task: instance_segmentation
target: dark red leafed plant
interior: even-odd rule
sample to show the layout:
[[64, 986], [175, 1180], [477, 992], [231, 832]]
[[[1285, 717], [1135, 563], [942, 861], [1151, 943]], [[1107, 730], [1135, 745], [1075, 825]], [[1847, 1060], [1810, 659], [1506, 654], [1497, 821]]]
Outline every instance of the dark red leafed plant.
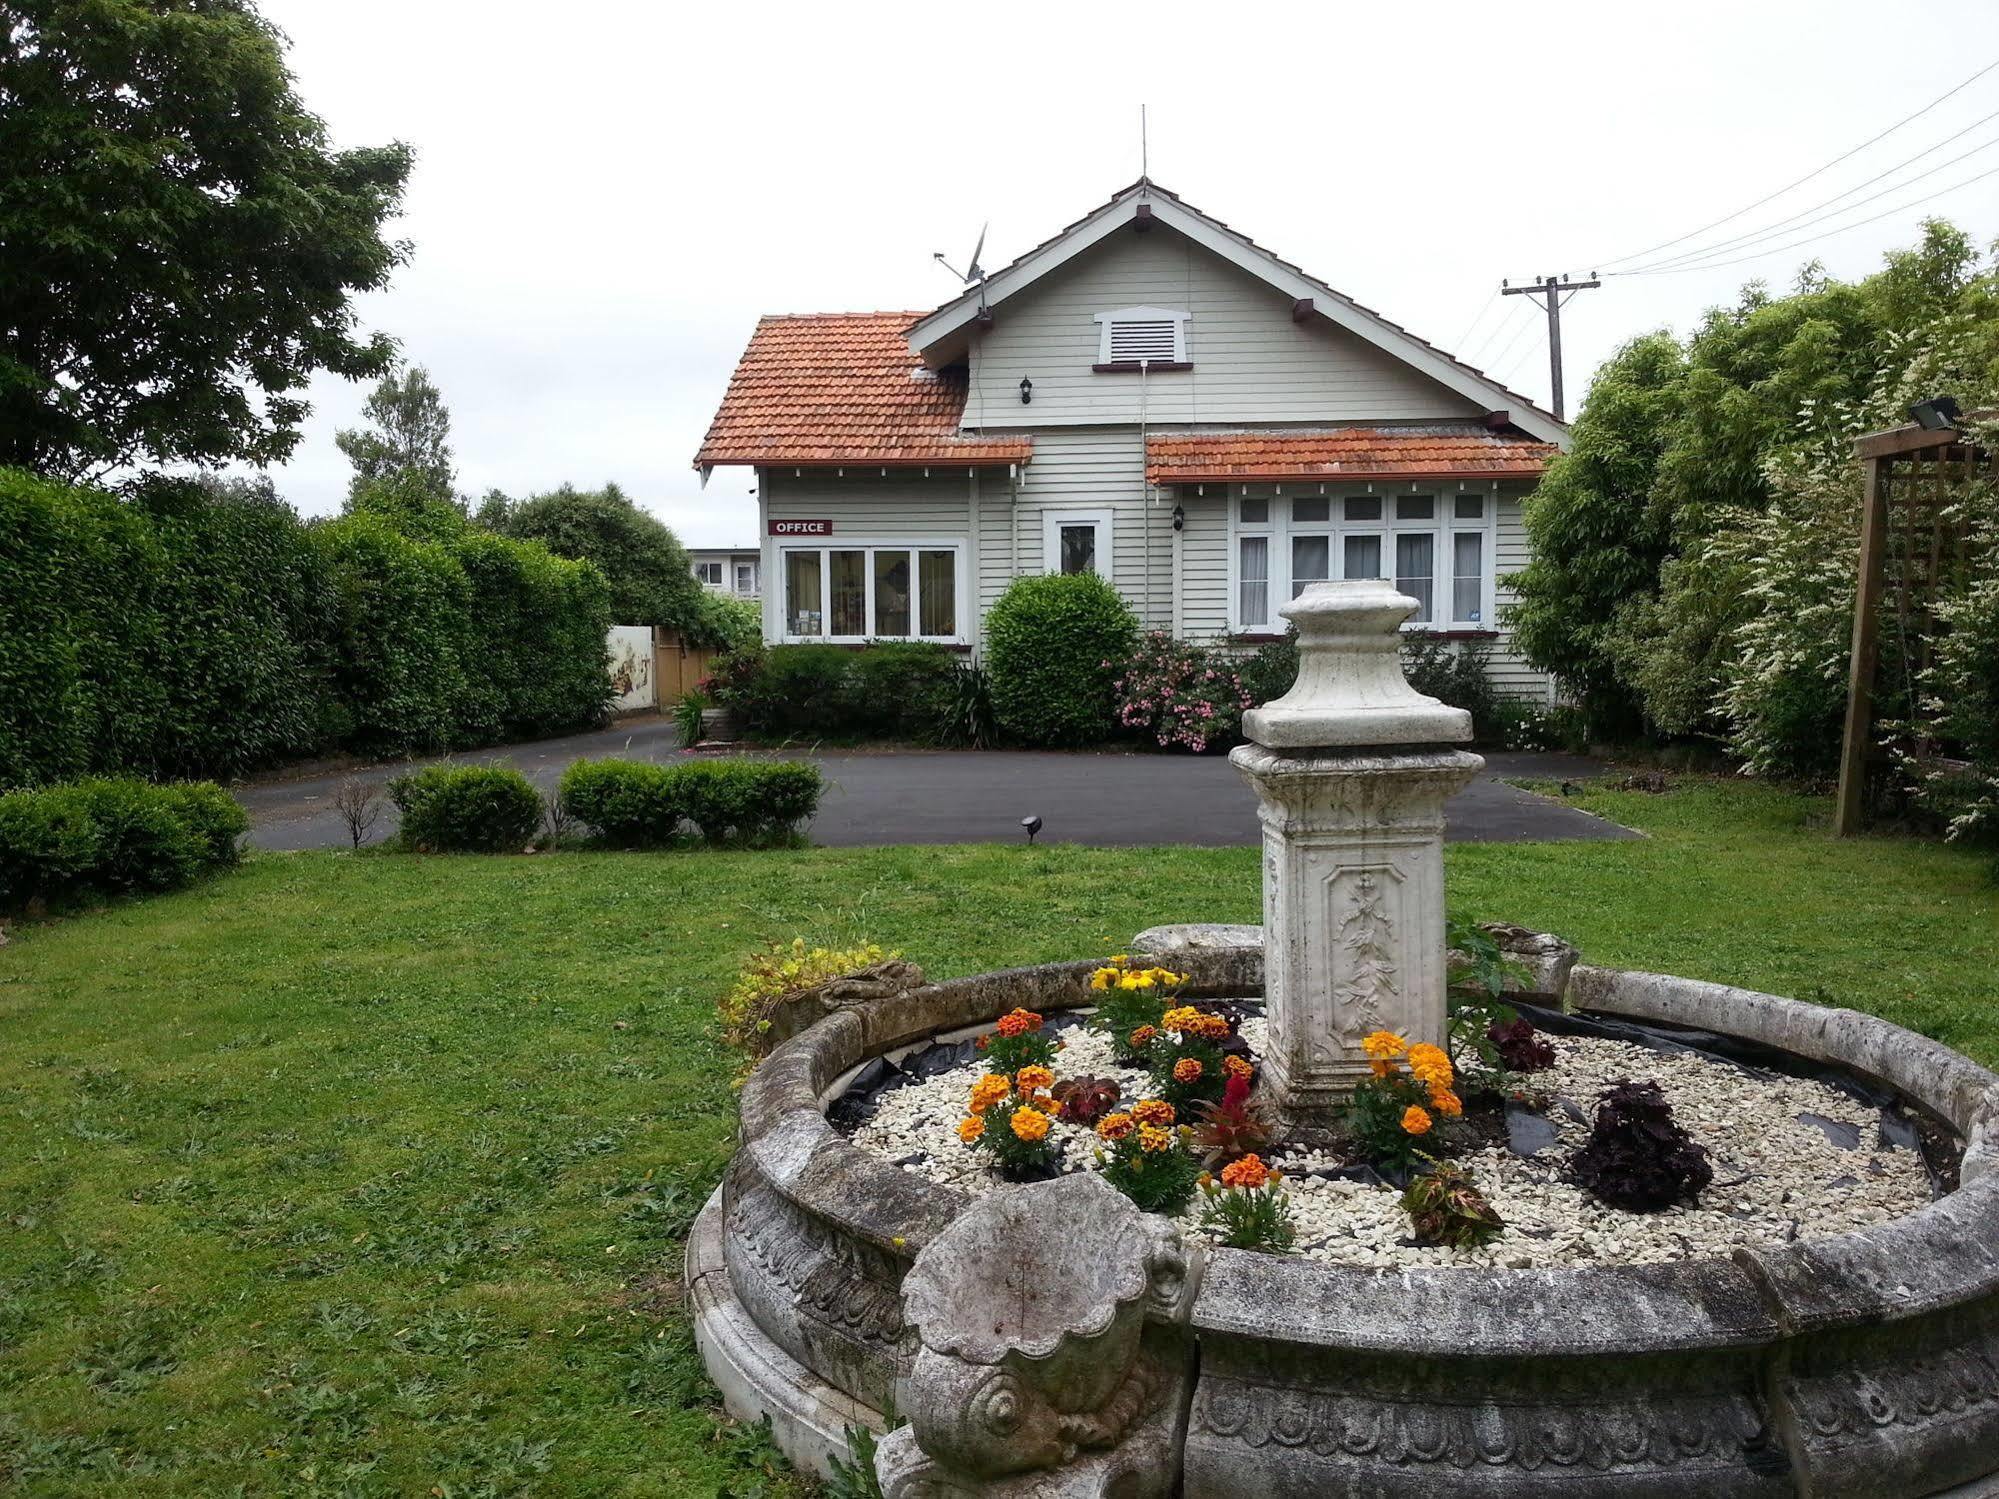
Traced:
[[1504, 1067], [1512, 1072], [1530, 1072], [1551, 1069], [1556, 1061], [1553, 1044], [1524, 1017], [1517, 1017], [1509, 1021], [1495, 1023], [1488, 1027], [1487, 1035]]
[[1190, 1144], [1208, 1169], [1264, 1151], [1272, 1137], [1271, 1122], [1261, 1104], [1252, 1097], [1249, 1072], [1231, 1072], [1220, 1101], [1195, 1105], [1196, 1122], [1192, 1126]]
[[1605, 1204], [1631, 1212], [1658, 1212], [1678, 1202], [1694, 1203], [1713, 1178], [1706, 1150], [1674, 1121], [1671, 1106], [1656, 1083], [1621, 1081], [1601, 1094], [1591, 1137], [1571, 1161], [1571, 1177]]
[[1093, 1125], [1116, 1105], [1121, 1096], [1121, 1088], [1115, 1080], [1103, 1077], [1085, 1075], [1059, 1082], [1051, 1090], [1052, 1096], [1060, 1107], [1060, 1118], [1081, 1125]]

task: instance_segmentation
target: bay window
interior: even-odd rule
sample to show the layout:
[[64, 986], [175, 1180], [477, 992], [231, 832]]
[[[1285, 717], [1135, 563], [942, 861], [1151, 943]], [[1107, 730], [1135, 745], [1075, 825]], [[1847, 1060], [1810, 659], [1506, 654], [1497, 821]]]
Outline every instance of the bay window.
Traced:
[[965, 638], [961, 613], [961, 544], [956, 541], [858, 542], [819, 547], [783, 547], [782, 556], [783, 597], [779, 609], [786, 640], [855, 643], [880, 639], [919, 639], [958, 643]]
[[1496, 500], [1490, 492], [1413, 487], [1402, 492], [1360, 493], [1360, 486], [1303, 485], [1303, 493], [1287, 493], [1293, 486], [1272, 484], [1240, 488], [1230, 496], [1232, 629], [1255, 634], [1284, 628], [1276, 606], [1318, 582], [1334, 579], [1386, 579], [1420, 604], [1409, 626], [1434, 629], [1491, 629]]

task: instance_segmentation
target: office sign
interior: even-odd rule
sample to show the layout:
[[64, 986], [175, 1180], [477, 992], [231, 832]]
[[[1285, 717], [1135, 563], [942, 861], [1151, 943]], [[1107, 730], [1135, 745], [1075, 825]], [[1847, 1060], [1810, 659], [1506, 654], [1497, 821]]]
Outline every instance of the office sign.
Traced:
[[832, 524], [830, 519], [772, 519], [768, 525], [769, 534], [774, 537], [807, 537], [828, 536], [832, 534]]

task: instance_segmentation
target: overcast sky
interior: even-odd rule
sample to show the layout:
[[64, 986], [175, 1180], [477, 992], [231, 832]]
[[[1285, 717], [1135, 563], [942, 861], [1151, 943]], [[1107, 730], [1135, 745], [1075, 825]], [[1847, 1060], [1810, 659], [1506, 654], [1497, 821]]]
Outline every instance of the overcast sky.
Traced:
[[[1500, 278], [1587, 272], [1718, 220], [1823, 164], [1999, 59], [1999, 5], [1829, 0], [1779, 4], [1403, 5], [795, 5], [433, 0], [265, 0], [264, 10], [290, 35], [301, 92], [343, 146], [406, 139], [418, 155], [398, 233], [414, 241], [414, 258], [361, 312], [433, 373], [451, 408], [461, 487], [472, 494], [618, 482], [695, 545], [750, 540], [756, 527], [747, 471], [719, 470], [704, 493], [689, 462], [759, 313], [930, 307], [956, 289], [930, 252], [961, 262], [984, 220], [992, 221], [984, 264], [999, 267], [1139, 175], [1138, 104], [1149, 105], [1152, 178], [1346, 293], [1545, 401], [1549, 383], [1541, 321], [1524, 297], [1491, 300]], [[1812, 255], [1838, 276], [1866, 274], [1930, 212], [1948, 215], [1986, 242], [1999, 234], [1999, 176], [1817, 243], [1736, 266], [1620, 278], [1576, 297], [1563, 318], [1572, 416], [1594, 366], [1628, 338], [1660, 325], [1683, 330], [1753, 276], [1782, 289]], [[1802, 212], [1999, 110], [1997, 71], [1846, 163], [1664, 255], [1759, 231], [1797, 214], [1793, 229], [1737, 248], [1745, 256], [1848, 224], [1999, 166], [1989, 150], [1818, 225]], [[348, 475], [332, 433], [356, 419], [364, 389], [321, 380], [303, 441], [279, 489], [309, 514], [337, 509]], [[1996, 119], [1857, 194], [1862, 198], [1999, 137]]]

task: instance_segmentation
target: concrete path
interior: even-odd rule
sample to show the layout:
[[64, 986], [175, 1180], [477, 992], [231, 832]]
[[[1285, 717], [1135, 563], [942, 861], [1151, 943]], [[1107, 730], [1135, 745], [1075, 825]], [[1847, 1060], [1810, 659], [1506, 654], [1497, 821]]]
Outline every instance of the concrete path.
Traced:
[[[929, 751], [833, 752], [779, 756], [814, 760], [832, 784], [809, 834], [815, 843], [844, 846], [1020, 840], [1022, 818], [1032, 813], [1043, 818], [1042, 840], [1100, 845], [1247, 845], [1259, 842], [1255, 797], [1224, 758], [1157, 754]], [[1629, 838], [1637, 835], [1556, 800], [1520, 791], [1501, 778], [1580, 779], [1603, 773], [1601, 764], [1575, 755], [1488, 753], [1486, 773], [1448, 804], [1447, 839], [1490, 842]], [[253, 819], [252, 847], [281, 850], [347, 846], [348, 834], [332, 803], [333, 791], [347, 773], [381, 784], [407, 767], [401, 763], [254, 783], [234, 789]], [[669, 762], [682, 756], [670, 721], [646, 716], [600, 732], [464, 754], [456, 762], [513, 766], [546, 790], [576, 758], [612, 756]], [[394, 811], [386, 806], [373, 838], [392, 832]]]

